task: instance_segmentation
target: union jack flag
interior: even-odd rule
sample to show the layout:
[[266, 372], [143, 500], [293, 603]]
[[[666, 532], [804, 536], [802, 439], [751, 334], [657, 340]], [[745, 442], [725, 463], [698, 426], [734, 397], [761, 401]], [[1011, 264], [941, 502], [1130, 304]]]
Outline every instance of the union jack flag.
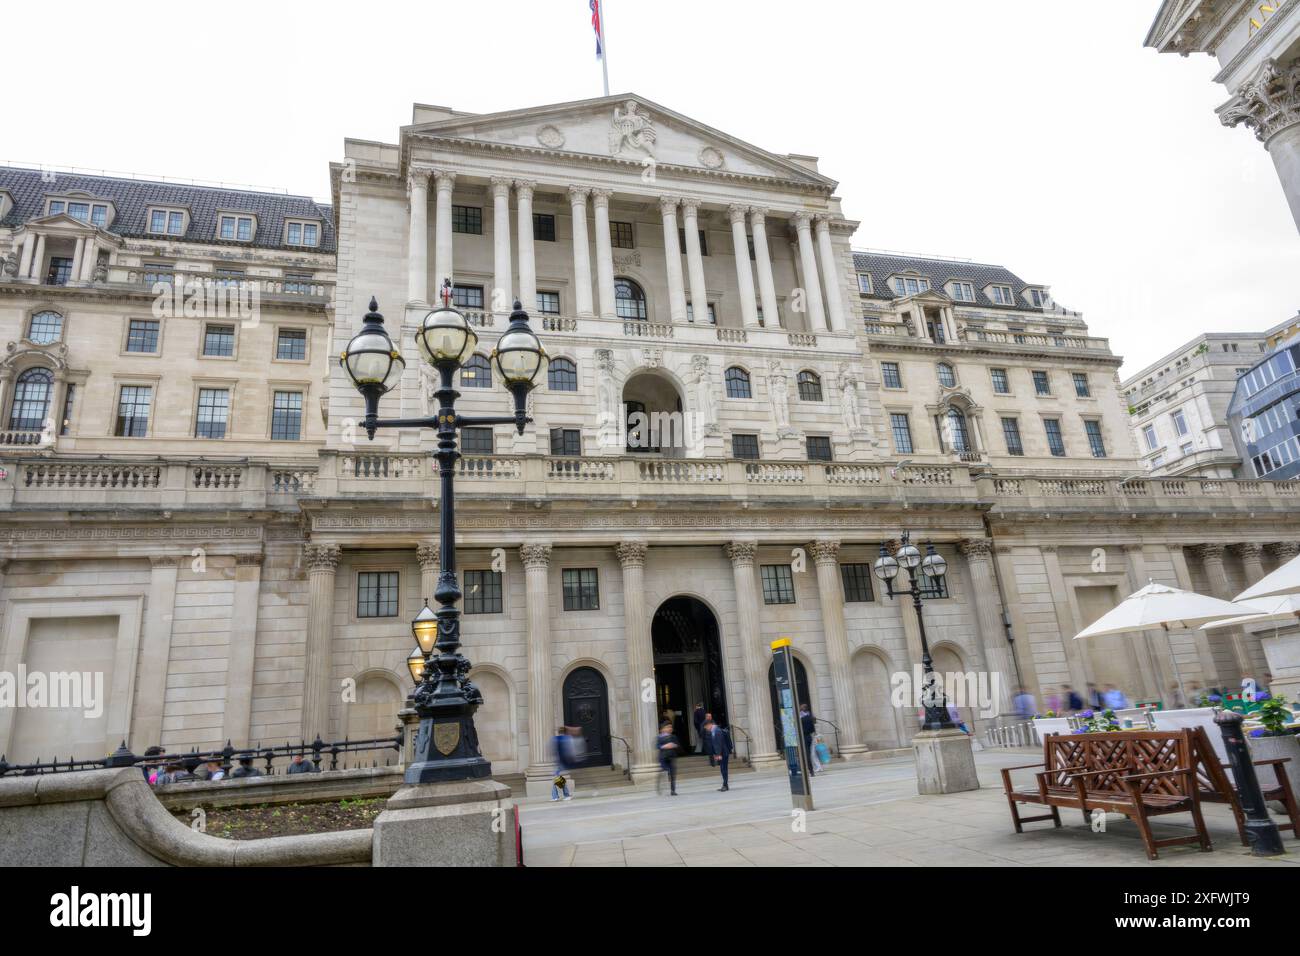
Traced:
[[589, 5], [591, 12], [591, 23], [596, 36], [596, 51], [598, 60], [603, 57], [603, 34], [601, 20], [600, 0], [589, 0]]

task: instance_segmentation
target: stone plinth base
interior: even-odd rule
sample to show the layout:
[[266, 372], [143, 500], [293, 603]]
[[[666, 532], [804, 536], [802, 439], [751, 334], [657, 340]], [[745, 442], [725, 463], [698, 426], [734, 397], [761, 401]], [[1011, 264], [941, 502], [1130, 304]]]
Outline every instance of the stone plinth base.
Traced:
[[844, 747], [840, 749], [838, 756], [846, 761], [858, 760], [865, 759], [870, 752], [869, 747], [865, 744], [857, 744]]
[[776, 771], [787, 772], [786, 757], [781, 753], [772, 752], [770, 753], [753, 755], [751, 761], [754, 771], [759, 773]]
[[[525, 770], [525, 797], [550, 797], [553, 782], [556, 775], [555, 770], [548, 768], [536, 768], [530, 767]], [[570, 783], [570, 793], [574, 792], [573, 781], [570, 774], [564, 774]]]
[[516, 866], [513, 804], [508, 786], [489, 779], [404, 786], [388, 800], [385, 810], [375, 819], [373, 834], [373, 866]]
[[970, 736], [958, 730], [919, 731], [913, 739], [918, 790], [920, 794], [942, 794], [979, 789]]

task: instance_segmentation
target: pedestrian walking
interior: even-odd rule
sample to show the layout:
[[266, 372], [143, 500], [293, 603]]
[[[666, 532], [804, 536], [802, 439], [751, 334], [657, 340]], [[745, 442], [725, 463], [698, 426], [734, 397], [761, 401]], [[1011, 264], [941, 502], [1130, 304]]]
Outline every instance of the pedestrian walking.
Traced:
[[704, 726], [705, 751], [710, 757], [711, 763], [715, 762], [720, 767], [722, 784], [718, 792], [729, 792], [729, 757], [735, 751], [729, 732], [710, 719]]
[[708, 752], [705, 745], [704, 732], [708, 715], [702, 702], [698, 702], [692, 714], [692, 721], [695, 731], [695, 739], [699, 742], [700, 752]]
[[565, 771], [573, 767], [575, 759], [575, 754], [572, 737], [567, 726], [559, 726], [552, 742], [552, 749], [554, 753], [555, 769], [555, 775], [552, 788], [552, 802], [558, 802], [561, 798], [561, 791], [566, 802], [572, 798]]
[[813, 738], [816, 734], [815, 717], [811, 714], [810, 707], [807, 703], [801, 703], [800, 708], [800, 721], [801, 733], [805, 758], [810, 774], [815, 773], [814, 760], [812, 749]]
[[[655, 743], [659, 756], [660, 766], [666, 775], [670, 786], [670, 795], [676, 796], [676, 760], [679, 754], [680, 744], [678, 739], [672, 731], [673, 727], [672, 722], [664, 722], [661, 727]], [[662, 777], [658, 789], [662, 792]]]

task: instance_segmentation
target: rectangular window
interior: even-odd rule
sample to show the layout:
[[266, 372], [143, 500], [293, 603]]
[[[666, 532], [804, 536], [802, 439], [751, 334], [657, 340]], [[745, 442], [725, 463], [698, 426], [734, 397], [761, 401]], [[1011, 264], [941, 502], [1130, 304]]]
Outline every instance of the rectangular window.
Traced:
[[1144, 439], [1147, 445], [1149, 451], [1154, 451], [1158, 446], [1158, 440], [1156, 431], [1154, 425], [1148, 425], [1143, 428]]
[[482, 235], [482, 209], [478, 207], [452, 205], [452, 233]]
[[305, 360], [307, 339], [306, 330], [298, 329], [279, 329], [277, 335], [276, 360]]
[[396, 617], [398, 612], [399, 572], [359, 572], [357, 579], [357, 618], [368, 618]]
[[[49, 215], [56, 215], [65, 212], [65, 202], [60, 200], [52, 200], [49, 205]], [[1224, 346], [1224, 351], [1227, 351], [1227, 345]]]
[[926, 600], [939, 599], [945, 599], [950, 597], [947, 582], [947, 575], [937, 578], [932, 578], [918, 569], [917, 582], [921, 598]]
[[1171, 420], [1174, 426], [1176, 434], [1179, 438], [1188, 434], [1188, 428], [1183, 410], [1179, 409], [1173, 412], [1171, 416]]
[[760, 569], [763, 598], [764, 603], [770, 605], [796, 603], [791, 566], [787, 564], [779, 565], [763, 565]]
[[502, 613], [502, 573], [490, 570], [465, 570], [463, 610], [465, 614], [485, 614]]
[[845, 603], [866, 603], [874, 600], [872, 585], [872, 565], [863, 563], [840, 564], [844, 598]]
[[630, 249], [634, 248], [633, 223], [610, 221], [611, 242], [613, 247], [618, 248]]
[[821, 461], [828, 462], [833, 460], [831, 441], [828, 436], [806, 436], [807, 459], [811, 461]]
[[242, 270], [238, 270], [223, 268], [217, 268], [214, 273], [213, 283], [218, 287], [236, 289], [244, 281], [246, 273]]
[[482, 309], [484, 302], [484, 291], [482, 286], [470, 286], [454, 285], [452, 300], [455, 306], [459, 308]]
[[568, 611], [599, 610], [598, 572], [596, 568], [583, 568], [579, 569], [562, 569], [563, 610]]
[[581, 456], [581, 433], [579, 429], [554, 428], [550, 430], [550, 441], [551, 455], [558, 456]]
[[1180, 456], [1186, 456], [1193, 454], [1193, 446], [1191, 442], [1180, 445]]
[[66, 285], [72, 277], [72, 257], [51, 257], [45, 284], [54, 285]]
[[883, 386], [887, 388], [899, 389], [903, 388], [899, 364], [895, 362], [882, 362], [881, 366]]
[[167, 215], [165, 211], [161, 210], [152, 210], [150, 218], [150, 226], [149, 231], [155, 233], [162, 233], [166, 231], [166, 221]]
[[1014, 456], [1023, 456], [1024, 451], [1017, 418], [1002, 417], [1001, 423], [1008, 454]]
[[[715, 305], [712, 303], [708, 303], [708, 320], [710, 325], [717, 325]], [[695, 317], [692, 302], [687, 302], [687, 322], [695, 322]], [[759, 310], [760, 325], [762, 319], [761, 310]]]
[[870, 274], [863, 274], [859, 273], [857, 276], [858, 287], [861, 294], [872, 295], [872, 278]]
[[[698, 237], [700, 248], [701, 256], [708, 256], [706, 233], [702, 230], [698, 230]], [[684, 255], [687, 249], [685, 231], [683, 227], [678, 227], [679, 243], [681, 249]]]
[[732, 434], [733, 458], [747, 460], [759, 460], [760, 454], [758, 436], [754, 434]]
[[1106, 458], [1107, 456], [1100, 422], [1096, 420], [1085, 420], [1084, 425], [1093, 458]]
[[156, 320], [133, 319], [129, 321], [126, 351], [140, 353], [156, 353], [158, 349], [160, 322]]
[[207, 325], [204, 334], [203, 355], [209, 357], [232, 357], [235, 343], [235, 328], [231, 325]]
[[1033, 305], [1038, 308], [1043, 308], [1047, 307], [1049, 300], [1048, 294], [1043, 291], [1034, 289], [1030, 292]]
[[460, 430], [462, 452], [469, 454], [483, 454], [490, 455], [494, 453], [493, 434], [493, 429], [489, 427], [465, 427]]
[[554, 214], [533, 213], [533, 229], [535, 241], [556, 242], [555, 218]]
[[973, 302], [975, 299], [972, 283], [966, 282], [953, 282], [952, 287], [953, 296], [954, 300]]
[[1006, 369], [998, 368], [993, 368], [991, 371], [992, 384], [994, 392], [998, 394], [1010, 394], [1009, 379]]
[[115, 430], [115, 435], [121, 437], [145, 437], [147, 433], [151, 399], [151, 386], [122, 386], [120, 390]]
[[199, 393], [195, 429], [195, 438], [221, 439], [225, 437], [229, 411], [229, 391], [225, 389], [200, 388]]
[[1084, 373], [1072, 373], [1073, 381], [1077, 397], [1084, 398], [1090, 397], [1090, 388], [1087, 375]]
[[81, 202], [69, 202], [67, 212], [69, 216], [82, 222], [89, 222], [89, 204]]
[[75, 383], [68, 383], [65, 392], [65, 399], [60, 430], [59, 434], [62, 436], [69, 434], [74, 403], [74, 396], [76, 388]]
[[318, 234], [319, 228], [316, 223], [309, 223], [289, 222], [286, 228], [286, 244], [297, 246], [316, 246], [318, 242]]
[[994, 303], [1002, 305], [1012, 305], [1014, 302], [1011, 289], [1007, 286], [995, 285], [990, 287], [991, 298]]
[[183, 235], [184, 214], [180, 212], [170, 212], [167, 216], [167, 233], [170, 235]]
[[300, 440], [303, 408], [303, 397], [301, 392], [275, 391], [273, 397], [271, 440]]
[[913, 445], [908, 416], [906, 413], [890, 413], [891, 427], [896, 453], [901, 454], [913, 454]]
[[174, 271], [172, 265], [151, 263], [145, 265], [144, 280], [145, 285], [151, 288], [156, 284], [160, 283], [170, 287], [174, 284]]
[[294, 294], [309, 295], [313, 293], [312, 274], [285, 273], [282, 287], [284, 294]]
[[536, 299], [536, 309], [539, 314], [548, 315], [560, 315], [560, 297], [558, 292], [546, 291], [538, 291]]
[[1032, 373], [1036, 394], [1042, 396], [1046, 396], [1051, 394], [1049, 375], [1047, 371], [1039, 370], [1034, 370]]
[[237, 240], [243, 242], [252, 240], [253, 222], [252, 217], [221, 216], [219, 223], [219, 237], [223, 240]]
[[1049, 448], [1052, 455], [1056, 457], [1064, 457], [1066, 453], [1059, 420], [1055, 419], [1044, 419], [1044, 425]]

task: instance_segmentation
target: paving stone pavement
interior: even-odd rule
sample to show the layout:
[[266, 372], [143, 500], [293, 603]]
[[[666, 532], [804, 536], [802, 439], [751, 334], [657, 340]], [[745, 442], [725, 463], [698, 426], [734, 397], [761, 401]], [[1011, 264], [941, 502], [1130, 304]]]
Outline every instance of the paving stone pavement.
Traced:
[[[1109, 815], [1105, 833], [1094, 833], [1077, 812], [1063, 811], [1061, 830], [1048, 823], [1027, 823], [1023, 834], [1014, 833], [998, 769], [1031, 762], [1035, 755], [1028, 751], [986, 751], [975, 755], [982, 789], [961, 794], [918, 796], [911, 757], [841, 764], [813, 779], [815, 810], [807, 815], [805, 829], [794, 829], [787, 782], [783, 774], [736, 775], [730, 793], [717, 793], [718, 780], [704, 779], [679, 783], [679, 797], [659, 796], [653, 790], [619, 791], [570, 802], [524, 802], [520, 810], [527, 866], [916, 866], [937, 865], [998, 867], [1035, 865], [1164, 867], [1293, 866], [1300, 864], [1300, 842], [1284, 830], [1285, 857], [1256, 859], [1241, 845], [1228, 807], [1216, 804], [1202, 807], [1215, 849], [1207, 854], [1192, 846], [1164, 848], [1158, 861], [1147, 861], [1136, 826], [1122, 816]], [[1190, 816], [1175, 815], [1153, 823], [1158, 838], [1190, 831]]]

